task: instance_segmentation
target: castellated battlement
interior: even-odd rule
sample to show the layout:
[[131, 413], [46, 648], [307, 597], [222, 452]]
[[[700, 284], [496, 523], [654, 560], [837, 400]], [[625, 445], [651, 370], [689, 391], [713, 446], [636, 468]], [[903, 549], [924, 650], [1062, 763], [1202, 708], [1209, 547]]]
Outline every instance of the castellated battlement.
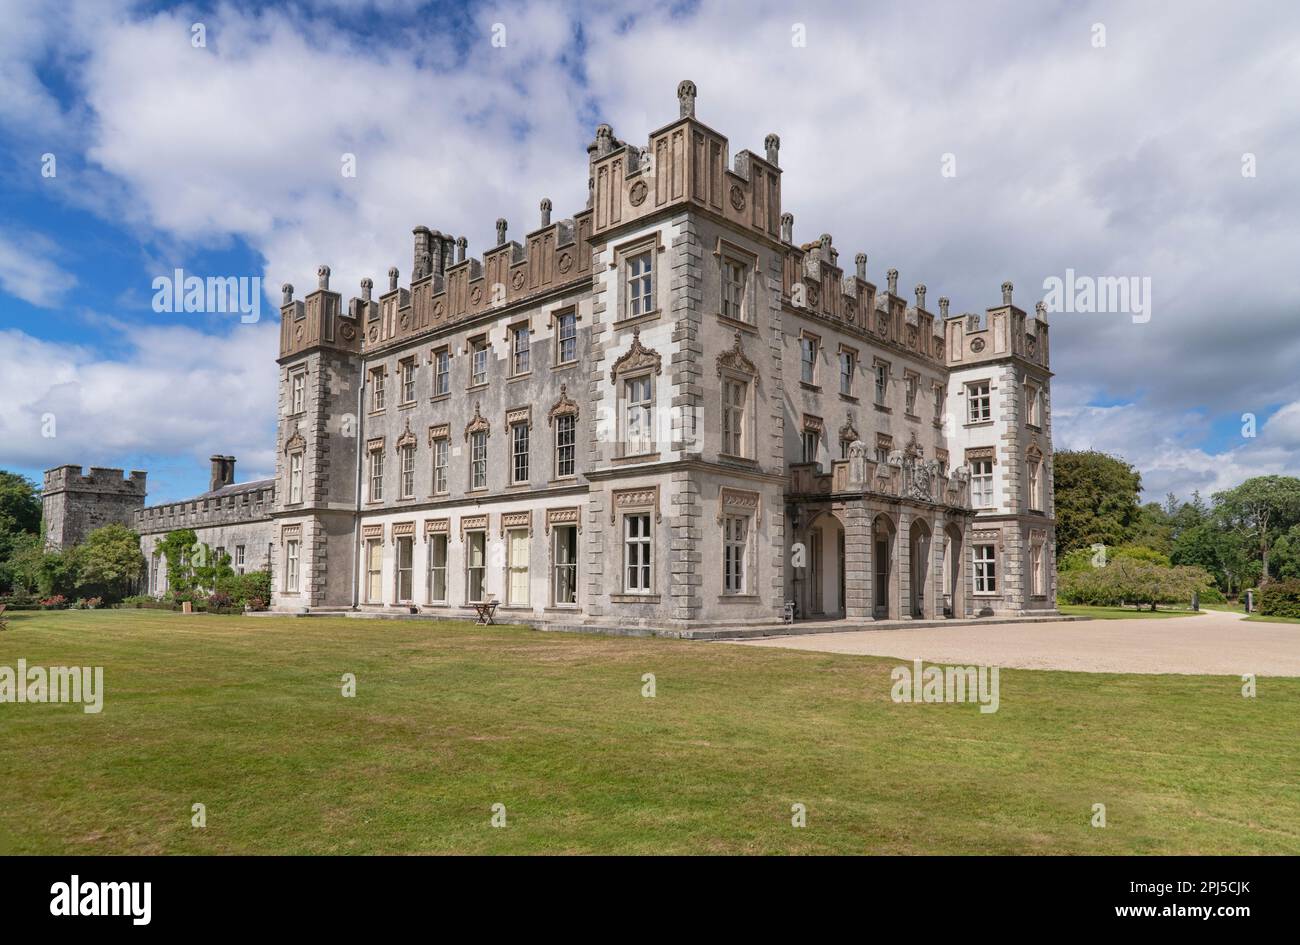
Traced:
[[91, 467], [88, 474], [83, 474], [82, 467], [77, 465], [65, 465], [44, 471], [42, 501], [46, 545], [51, 548], [62, 549], [82, 542], [89, 533], [102, 526], [115, 523], [130, 526], [133, 512], [143, 507], [147, 492], [146, 484], [147, 472], [137, 470], [124, 477], [123, 469]]
[[63, 491], [88, 492], [108, 495], [137, 496], [143, 501], [146, 494], [146, 483], [147, 475], [145, 471], [133, 470], [128, 477], [124, 477], [124, 471], [119, 468], [91, 467], [88, 474], [83, 474], [83, 467], [76, 465], [63, 465], [44, 472], [43, 493], [48, 494]]
[[989, 307], [984, 314], [966, 313], [944, 318], [944, 324], [949, 364], [954, 366], [972, 364], [1017, 357], [1046, 369], [1050, 367], [1049, 332], [1045, 305], [1041, 302], [1036, 304], [1034, 317], [1030, 317], [1012, 302], [1013, 284], [1005, 281], [1002, 285], [1002, 304]]

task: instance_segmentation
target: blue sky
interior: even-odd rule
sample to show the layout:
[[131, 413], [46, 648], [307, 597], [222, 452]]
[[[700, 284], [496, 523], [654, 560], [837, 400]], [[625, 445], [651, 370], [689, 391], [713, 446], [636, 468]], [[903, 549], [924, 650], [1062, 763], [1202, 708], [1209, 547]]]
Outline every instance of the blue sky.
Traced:
[[[841, 253], [867, 252], [873, 282], [895, 266], [906, 294], [919, 281], [959, 311], [982, 311], [1010, 277], [1020, 306], [1031, 309], [1049, 275], [1148, 276], [1153, 284], [1150, 322], [1115, 313], [1052, 315], [1054, 427], [1058, 447], [1109, 449], [1141, 468], [1151, 497], [1213, 491], [1260, 472], [1295, 472], [1300, 451], [1300, 294], [1294, 273], [1297, 128], [1288, 111], [1300, 84], [1300, 17], [1292, 4], [985, 3], [882, 3], [848, 14], [832, 4], [566, 4], [533, 2], [428, 6], [397, 1], [258, 4], [0, 3], [0, 350], [0, 467], [32, 474], [64, 462], [148, 469], [151, 502], [184, 497], [205, 488], [209, 453], [236, 454], [241, 480], [273, 470], [276, 305], [281, 282], [311, 286], [317, 263], [328, 263], [344, 296], [396, 263], [409, 278], [411, 226], [420, 224], [469, 237], [471, 253], [488, 246], [498, 215], [517, 233], [532, 227], [543, 195], [566, 217], [585, 205], [585, 146], [602, 120], [633, 144], [676, 115], [675, 84], [688, 76], [700, 87], [698, 115], [741, 148], [760, 150], [766, 132], [781, 134], [784, 200], [800, 242], [830, 231]], [[237, 316], [153, 312], [151, 281], [180, 267], [192, 275], [258, 277], [266, 290], [259, 324], [241, 324]], [[339, 175], [341, 155], [356, 155], [357, 178]], [[1242, 413], [1255, 414], [1257, 437], [1242, 437]], [[57, 157], [57, 176], [40, 175], [46, 153]], [[193, 46], [193, 24], [203, 23], [207, 45]]]

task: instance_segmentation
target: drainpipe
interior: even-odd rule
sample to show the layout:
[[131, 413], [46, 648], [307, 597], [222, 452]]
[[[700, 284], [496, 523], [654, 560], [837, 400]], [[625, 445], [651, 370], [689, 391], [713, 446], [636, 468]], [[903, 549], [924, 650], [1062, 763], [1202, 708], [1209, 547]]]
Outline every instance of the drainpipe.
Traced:
[[354, 532], [354, 561], [351, 578], [352, 595], [351, 608], [354, 612], [358, 609], [359, 591], [357, 566], [360, 562], [360, 527], [362, 462], [364, 441], [364, 415], [363, 411], [364, 399], [367, 383], [367, 375], [364, 358], [362, 358], [361, 375], [361, 384], [358, 389], [357, 404], [355, 487]]

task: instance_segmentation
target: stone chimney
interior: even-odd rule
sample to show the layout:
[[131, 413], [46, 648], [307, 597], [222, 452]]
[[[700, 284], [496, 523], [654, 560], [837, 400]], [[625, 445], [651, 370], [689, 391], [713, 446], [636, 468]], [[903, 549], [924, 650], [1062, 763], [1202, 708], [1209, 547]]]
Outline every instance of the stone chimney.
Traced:
[[210, 457], [210, 474], [209, 491], [215, 491], [220, 488], [225, 484], [225, 474], [224, 470], [226, 458], [223, 455], [215, 454]]
[[855, 256], [856, 276], [858, 280], [866, 281], [866, 269], [868, 261], [868, 256], [864, 253], [859, 253]]
[[765, 141], [766, 160], [771, 164], [775, 166], [779, 166], [779, 160], [780, 138], [776, 133], [771, 133], [766, 136]]
[[1013, 283], [1009, 281], [1004, 281], [1001, 286], [1002, 296], [1002, 304], [1008, 306], [1012, 304]]
[[412, 273], [412, 282], [417, 281], [429, 275], [432, 269], [431, 238], [432, 234], [428, 227], [421, 225], [413, 228], [414, 242], [414, 257]]
[[466, 237], [462, 236], [455, 240], [456, 251], [455, 256], [455, 262], [460, 263], [465, 262], [468, 241]]
[[540, 203], [540, 227], [546, 227], [551, 226], [552, 201], [548, 198], [543, 198]]
[[495, 225], [496, 229], [496, 239], [498, 247], [506, 243], [507, 221], [503, 218], [498, 218]]
[[916, 307], [919, 312], [925, 310], [925, 303], [927, 288], [925, 284], [920, 283], [915, 286]]
[[236, 458], [230, 454], [223, 457], [223, 485], [233, 485], [235, 481], [235, 472]]
[[941, 318], [946, 320], [949, 316], [949, 299], [946, 297], [940, 297], [938, 301]]
[[898, 270], [893, 268], [889, 268], [886, 273], [887, 279], [887, 291], [892, 296], [897, 295], [898, 283]]
[[794, 218], [791, 213], [785, 212], [780, 216], [781, 238], [784, 243], [792, 243], [793, 227]]

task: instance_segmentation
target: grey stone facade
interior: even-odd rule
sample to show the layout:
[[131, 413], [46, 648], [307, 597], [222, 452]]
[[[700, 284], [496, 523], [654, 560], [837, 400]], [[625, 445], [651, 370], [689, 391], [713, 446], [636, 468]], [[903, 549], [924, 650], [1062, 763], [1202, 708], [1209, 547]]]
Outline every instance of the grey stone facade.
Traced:
[[[470, 614], [475, 601], [497, 600], [499, 618], [553, 626], [664, 630], [777, 621], [791, 603], [800, 616], [856, 620], [1053, 610], [1050, 394], [1046, 319], [1012, 305], [1010, 285], [984, 318], [928, 311], [925, 285], [905, 300], [890, 269], [883, 292], [868, 280], [865, 254], [845, 273], [831, 235], [797, 245], [791, 215], [782, 212], [778, 138], [729, 160], [727, 139], [695, 118], [695, 86], [681, 83], [680, 118], [651, 133], [645, 148], [629, 145], [602, 124], [588, 150], [589, 204], [568, 219], [551, 222], [551, 201], [542, 200], [539, 225], [515, 242], [499, 219], [496, 244], [479, 258], [467, 257], [465, 240], [418, 225], [409, 286], [390, 268], [387, 290], [375, 298], [370, 278], [346, 305], [322, 265], [315, 290], [300, 299], [283, 287], [276, 477], [255, 487], [261, 504], [235, 503], [238, 523], [192, 519], [229, 510], [226, 493], [192, 499], [189, 512], [146, 510], [138, 519], [151, 535], [172, 521], [206, 529], [237, 528], [269, 552], [277, 611]], [[1040, 492], [1028, 494], [1031, 460]]]

